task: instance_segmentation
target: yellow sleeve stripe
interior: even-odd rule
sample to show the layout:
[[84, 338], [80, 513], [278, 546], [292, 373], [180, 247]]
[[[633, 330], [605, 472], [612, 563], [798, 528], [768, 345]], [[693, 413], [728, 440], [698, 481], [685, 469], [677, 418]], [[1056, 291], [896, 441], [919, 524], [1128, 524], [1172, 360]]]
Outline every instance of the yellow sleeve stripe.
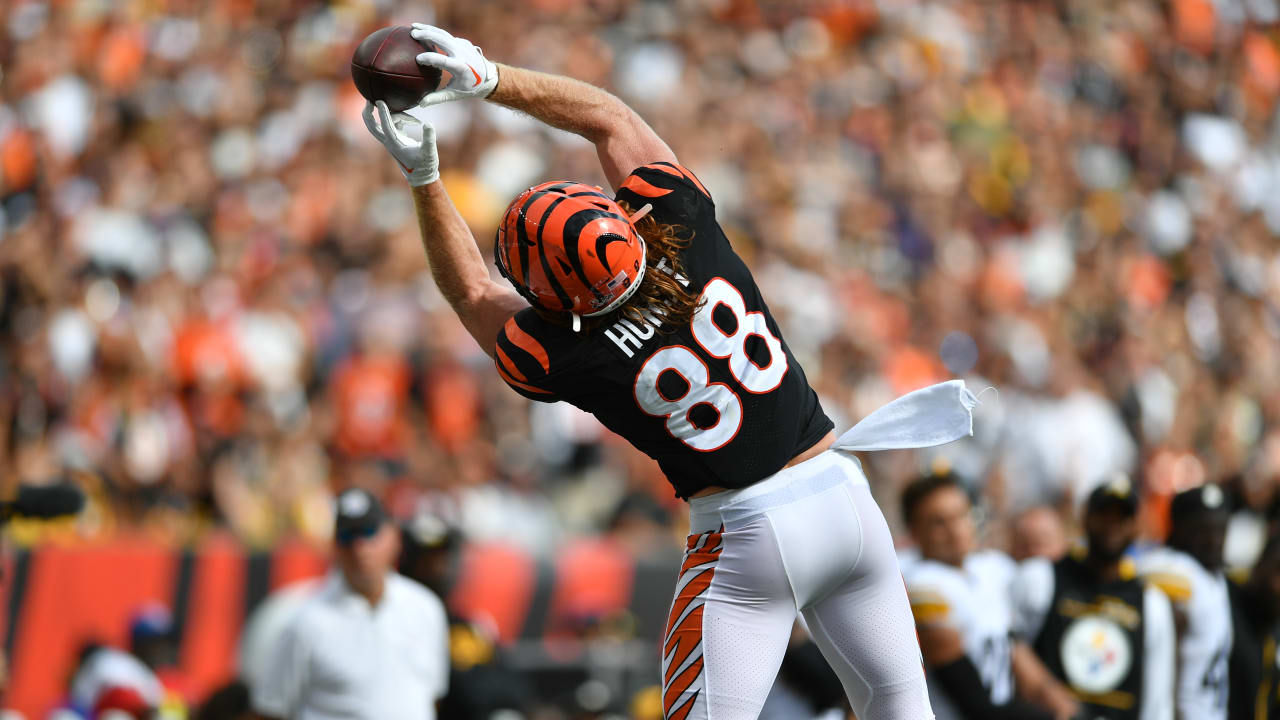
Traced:
[[911, 607], [912, 613], [917, 624], [929, 624], [941, 622], [946, 619], [949, 613], [949, 608], [946, 604], [934, 603], [912, 603]]
[[1179, 603], [1187, 601], [1192, 596], [1192, 588], [1190, 582], [1181, 576], [1169, 573], [1157, 573], [1148, 573], [1144, 578], [1148, 582], [1153, 584], [1165, 593], [1171, 601]]
[[918, 624], [927, 624], [942, 621], [949, 615], [950, 606], [945, 597], [935, 592], [929, 591], [916, 591], [908, 593], [912, 612]]

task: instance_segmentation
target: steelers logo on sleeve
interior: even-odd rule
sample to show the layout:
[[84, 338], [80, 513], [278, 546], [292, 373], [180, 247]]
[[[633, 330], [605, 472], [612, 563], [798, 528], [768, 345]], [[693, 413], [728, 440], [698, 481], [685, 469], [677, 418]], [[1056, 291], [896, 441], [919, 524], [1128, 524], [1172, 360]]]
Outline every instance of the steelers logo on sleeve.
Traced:
[[1106, 693], [1116, 688], [1128, 675], [1133, 659], [1133, 651], [1127, 634], [1115, 621], [1104, 616], [1091, 614], [1077, 618], [1064, 633], [1061, 645], [1061, 659], [1066, 678], [1071, 685], [1082, 691], [1093, 694]]

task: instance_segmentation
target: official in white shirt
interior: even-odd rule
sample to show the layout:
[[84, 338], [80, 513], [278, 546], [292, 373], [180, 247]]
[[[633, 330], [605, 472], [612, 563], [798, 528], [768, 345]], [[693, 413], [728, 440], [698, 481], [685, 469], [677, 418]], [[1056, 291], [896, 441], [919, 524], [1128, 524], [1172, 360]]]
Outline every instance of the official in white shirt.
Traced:
[[447, 620], [442, 602], [422, 586], [391, 571], [399, 550], [399, 534], [374, 496], [360, 489], [349, 489], [338, 497], [335, 530], [335, 567], [317, 593], [299, 609], [273, 651], [262, 681], [253, 688], [252, 707], [260, 717], [300, 720], [435, 720], [435, 704], [447, 691], [449, 665]]

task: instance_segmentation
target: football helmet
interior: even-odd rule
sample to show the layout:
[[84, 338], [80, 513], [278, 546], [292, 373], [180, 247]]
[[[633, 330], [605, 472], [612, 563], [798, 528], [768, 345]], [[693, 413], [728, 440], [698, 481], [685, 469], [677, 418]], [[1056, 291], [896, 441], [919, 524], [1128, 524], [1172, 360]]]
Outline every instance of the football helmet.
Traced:
[[575, 330], [580, 326], [580, 318], [607, 314], [624, 304], [638, 289], [646, 268], [646, 247], [633, 222], [615, 200], [596, 187], [569, 181], [554, 181], [538, 185], [521, 193], [509, 206], [496, 233], [494, 256], [499, 271], [535, 308], [571, 313]]

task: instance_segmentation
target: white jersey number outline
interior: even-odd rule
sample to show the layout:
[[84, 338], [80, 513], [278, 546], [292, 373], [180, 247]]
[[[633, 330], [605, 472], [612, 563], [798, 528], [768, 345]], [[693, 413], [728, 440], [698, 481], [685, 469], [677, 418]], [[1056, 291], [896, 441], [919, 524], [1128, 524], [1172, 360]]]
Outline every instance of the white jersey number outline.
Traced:
[[[671, 435], [694, 450], [709, 452], [719, 449], [736, 437], [742, 422], [742, 403], [738, 395], [725, 383], [710, 383], [709, 370], [705, 362], [687, 346], [671, 345], [659, 349], [645, 361], [636, 377], [634, 393], [637, 404], [645, 413], [657, 417], [666, 417], [666, 428]], [[780, 340], [770, 332], [763, 312], [747, 312], [742, 294], [725, 279], [717, 277], [708, 283], [699, 299], [701, 304], [692, 322], [691, 328], [696, 342], [709, 356], [728, 360], [730, 373], [742, 388], [753, 394], [769, 393], [780, 385], [789, 365]], [[658, 389], [658, 378], [666, 371], [676, 372], [687, 384], [688, 390], [678, 398], [666, 398]], [[746, 342], [753, 335], [764, 341], [770, 356], [768, 364], [760, 366], [747, 353]], [[708, 405], [717, 412], [716, 423], [706, 427], [697, 427], [688, 416], [698, 405]], [[734, 316], [737, 326], [732, 334], [724, 332], [712, 319], [713, 311], [723, 304]]]
[[[727, 358], [732, 375], [747, 391], [756, 394], [765, 394], [777, 388], [787, 371], [787, 360], [779, 339], [770, 333], [763, 312], [747, 312], [742, 294], [723, 278], [717, 277], [708, 283], [700, 298], [703, 304], [693, 318], [692, 327], [695, 340], [709, 355], [721, 359]], [[752, 336], [760, 337], [769, 349], [770, 361], [765, 367], [758, 366], [746, 351], [746, 342]], [[713, 320], [714, 309], [722, 305], [727, 307], [735, 317], [737, 327], [732, 335], [726, 334]]]

